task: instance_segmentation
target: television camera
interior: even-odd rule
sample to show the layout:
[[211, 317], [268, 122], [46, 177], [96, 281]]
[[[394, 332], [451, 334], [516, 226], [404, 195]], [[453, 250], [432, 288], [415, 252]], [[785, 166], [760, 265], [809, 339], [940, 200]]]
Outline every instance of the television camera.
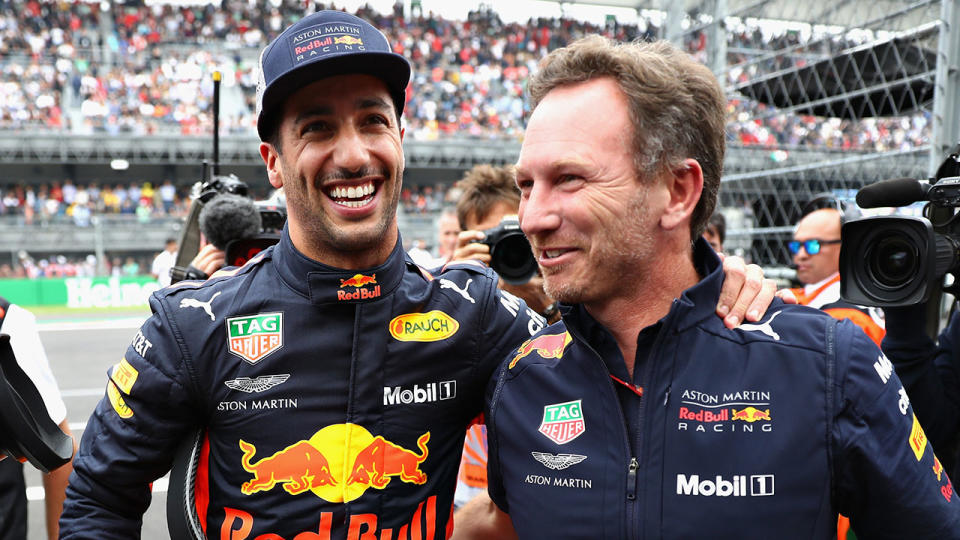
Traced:
[[[945, 274], [960, 271], [960, 220], [956, 211], [960, 204], [960, 144], [939, 167], [935, 175], [926, 182], [908, 178], [886, 180], [862, 188], [855, 199], [861, 208], [896, 207], [926, 201], [922, 217], [898, 216], [871, 216], [847, 222], [842, 227], [843, 242], [840, 255], [841, 295], [845, 300], [857, 304], [882, 307], [904, 306], [925, 302], [935, 293], [939, 293]], [[960, 283], [942, 289], [957, 296]]]

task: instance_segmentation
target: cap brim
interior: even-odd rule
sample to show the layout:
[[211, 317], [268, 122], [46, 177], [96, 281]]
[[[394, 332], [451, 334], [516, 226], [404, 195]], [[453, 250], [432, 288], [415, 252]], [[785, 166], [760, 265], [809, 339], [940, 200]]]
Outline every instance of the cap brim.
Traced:
[[305, 64], [283, 75], [271, 83], [263, 95], [262, 104], [257, 123], [257, 130], [261, 140], [266, 140], [272, 131], [273, 124], [277, 119], [279, 107], [288, 96], [310, 83], [333, 76], [349, 74], [366, 74], [382, 79], [387, 86], [399, 114], [403, 111], [406, 87], [410, 79], [411, 69], [407, 60], [402, 56], [394, 53], [380, 52], [368, 52], [360, 54], [347, 54], [331, 57]]

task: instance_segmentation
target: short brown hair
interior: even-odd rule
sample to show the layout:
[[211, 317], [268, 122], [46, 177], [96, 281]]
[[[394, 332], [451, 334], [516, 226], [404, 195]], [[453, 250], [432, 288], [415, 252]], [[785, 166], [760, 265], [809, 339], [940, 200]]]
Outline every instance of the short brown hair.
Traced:
[[457, 217], [462, 230], [467, 230], [466, 220], [472, 215], [478, 222], [487, 217], [496, 204], [501, 203], [511, 204], [514, 208], [519, 208], [520, 200], [520, 195], [515, 182], [515, 171], [512, 165], [499, 166], [495, 167], [490, 165], [476, 165], [456, 184], [463, 191], [456, 205]]
[[528, 89], [533, 109], [553, 88], [611, 76], [628, 99], [630, 119], [633, 127], [634, 164], [638, 178], [649, 179], [651, 173], [659, 175], [680, 168], [684, 159], [695, 158], [702, 168], [704, 180], [703, 191], [691, 218], [691, 239], [701, 234], [716, 205], [725, 150], [725, 114], [726, 102], [723, 91], [714, 75], [708, 68], [666, 41], [619, 43], [594, 34], [552, 52], [540, 62], [538, 71], [530, 78]]

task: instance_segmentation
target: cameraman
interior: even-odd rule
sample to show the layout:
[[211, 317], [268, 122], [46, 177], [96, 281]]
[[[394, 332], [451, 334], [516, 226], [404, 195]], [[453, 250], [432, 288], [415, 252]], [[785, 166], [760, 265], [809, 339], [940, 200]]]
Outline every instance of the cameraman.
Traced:
[[[461, 229], [451, 261], [476, 259], [487, 265], [491, 265], [491, 247], [483, 242], [486, 231], [497, 227], [506, 216], [516, 216], [520, 202], [519, 193], [516, 187], [512, 166], [479, 165], [472, 168], [457, 185], [463, 191], [455, 209]], [[530, 307], [542, 315], [552, 324], [560, 317], [555, 303], [543, 290], [543, 280], [538, 274], [522, 285], [512, 285], [501, 280], [498, 287], [525, 300]]]

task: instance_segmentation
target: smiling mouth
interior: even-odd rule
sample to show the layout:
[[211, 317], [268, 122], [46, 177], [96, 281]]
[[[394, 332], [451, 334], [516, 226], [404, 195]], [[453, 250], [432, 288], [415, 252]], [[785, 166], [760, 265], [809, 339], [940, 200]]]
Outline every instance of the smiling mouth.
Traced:
[[327, 192], [328, 197], [335, 203], [342, 206], [350, 208], [359, 208], [369, 203], [374, 197], [377, 191], [375, 183], [371, 180], [362, 184], [354, 186], [345, 186], [341, 185], [330, 188]]
[[553, 259], [571, 251], [571, 249], [550, 249], [542, 251], [542, 258], [546, 260]]

